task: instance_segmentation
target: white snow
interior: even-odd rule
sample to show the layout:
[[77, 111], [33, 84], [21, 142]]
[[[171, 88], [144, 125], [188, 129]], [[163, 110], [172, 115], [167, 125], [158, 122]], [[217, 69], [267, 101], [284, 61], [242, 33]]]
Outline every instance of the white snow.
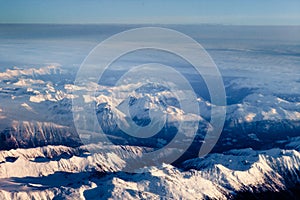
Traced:
[[[135, 174], [123, 173], [122, 169], [125, 165], [124, 159], [114, 153], [121, 146], [108, 146], [105, 152], [93, 154], [83, 154], [84, 147], [76, 149], [62, 146], [47, 146], [38, 148], [13, 150], [0, 152], [0, 199], [8, 199], [17, 197], [42, 199], [48, 197], [70, 195], [74, 198], [79, 199], [87, 198], [92, 199], [107, 198], [118, 199], [122, 198], [131, 199], [141, 198], [194, 199], [203, 199], [207, 197], [218, 199], [226, 199], [236, 192], [241, 191], [251, 191], [261, 188], [276, 192], [286, 188], [285, 180], [299, 183], [300, 179], [297, 175], [300, 165], [300, 153], [295, 150], [287, 150], [273, 149], [262, 151], [255, 151], [251, 149], [232, 150], [221, 154], [211, 154], [204, 158], [191, 159], [182, 164], [186, 168], [194, 168], [186, 171], [180, 170], [168, 164], [163, 164], [159, 166], [151, 166], [142, 168]], [[137, 155], [141, 153], [138, 147], [123, 147]], [[8, 156], [18, 158], [13, 162], [5, 161]], [[69, 158], [54, 159], [64, 154], [69, 154]], [[93, 171], [95, 170], [104, 175], [98, 176]], [[291, 144], [297, 142], [299, 140], [291, 140]]]
[[8, 69], [4, 72], [0, 73], [0, 78], [3, 79], [11, 79], [15, 77], [26, 76], [43, 75], [56, 73], [60, 73], [60, 69], [61, 70], [59, 66], [50, 65], [50, 66], [43, 67], [39, 68], [29, 68], [23, 69], [15, 67], [12, 69]]

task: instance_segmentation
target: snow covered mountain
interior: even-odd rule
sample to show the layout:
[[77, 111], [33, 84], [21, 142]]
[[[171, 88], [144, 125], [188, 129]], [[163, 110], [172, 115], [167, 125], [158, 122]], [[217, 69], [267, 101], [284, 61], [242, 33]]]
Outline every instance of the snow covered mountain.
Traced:
[[[204, 81], [186, 61], [173, 55], [159, 51], [135, 51], [121, 57], [110, 66], [99, 81], [87, 78], [81, 82], [76, 82], [76, 73], [80, 64], [92, 48], [111, 34], [137, 26], [133, 25], [70, 25], [0, 25], [0, 195], [0, 199], [180, 199], [299, 199], [300, 183], [300, 103], [299, 58], [300, 46], [299, 27], [275, 27], [203, 26], [169, 26], [189, 35], [202, 44], [216, 63], [222, 76], [227, 96], [226, 117], [224, 128], [218, 142], [210, 153], [202, 159], [198, 157], [199, 149], [204, 142], [207, 130], [214, 130], [210, 117], [216, 105], [212, 103]], [[175, 94], [183, 94], [181, 100], [188, 103], [191, 98], [186, 91], [172, 91], [164, 85], [155, 82], [139, 81], [117, 84], [131, 68], [147, 63], [159, 63], [171, 66], [189, 82], [196, 93], [195, 101], [184, 108]], [[181, 132], [185, 139], [177, 138], [171, 149], [175, 151], [188, 143], [188, 149], [174, 162], [166, 162], [162, 159], [156, 162], [141, 162], [144, 154], [164, 149], [177, 135], [181, 122], [192, 130], [197, 129], [195, 139], [186, 131]], [[156, 113], [163, 113], [165, 117], [155, 121], [159, 131], [148, 138], [138, 138], [126, 133], [125, 129], [134, 124], [133, 133], [147, 136], [148, 132], [139, 131], [151, 124]], [[88, 117], [79, 114], [85, 111], [84, 107], [73, 107], [71, 103], [79, 99], [94, 108]], [[100, 125], [109, 141], [107, 144], [95, 131], [95, 124]], [[168, 74], [166, 69], [161, 75], [166, 82], [177, 79]], [[81, 136], [73, 120], [78, 121], [85, 133]], [[133, 168], [135, 172], [128, 172], [128, 165]], [[131, 78], [137, 78], [133, 72]], [[195, 105], [199, 106], [199, 114]]]
[[76, 148], [61, 146], [50, 146], [28, 149], [21, 149], [5, 151], [1, 151], [0, 158], [0, 195], [1, 199], [21, 198], [26, 199], [41, 199], [57, 197], [64, 199], [104, 199], [108, 198], [117, 199], [123, 198], [130, 199], [142, 198], [147, 199], [159, 199], [163, 198], [172, 199], [219, 199], [255, 197], [271, 197], [272, 192], [279, 198], [288, 198], [292, 199], [296, 197], [300, 181], [300, 167], [299, 138], [286, 141], [286, 147], [294, 150], [271, 149], [263, 151], [257, 151], [250, 149], [231, 150], [222, 154], [211, 154], [204, 158], [191, 159], [184, 162], [180, 168], [165, 164], [159, 166], [142, 168], [134, 173], [126, 173], [121, 171], [125, 164], [124, 158], [119, 157], [114, 153], [119, 148], [123, 148], [137, 156], [144, 150], [139, 147], [121, 146], [111, 146], [101, 153], [93, 154], [87, 153], [84, 147]]
[[[0, 142], [0, 149], [25, 148], [38, 146], [42, 146], [50, 144], [60, 144], [74, 146], [81, 144], [77, 134], [71, 127], [70, 96], [58, 89], [54, 89], [55, 86], [59, 87], [56, 81], [65, 78], [59, 67], [53, 66], [46, 66], [48, 67], [20, 69], [18, 68], [8, 69], [0, 74], [1, 79], [0, 84], [1, 108], [0, 133], [1, 137]], [[66, 78], [63, 82], [69, 82]]]
[[[200, 109], [200, 116], [192, 113], [186, 113], [181, 109], [178, 101], [167, 88], [151, 83], [137, 85], [107, 86], [99, 85], [94, 82], [88, 82], [88, 88], [76, 86], [71, 81], [74, 74], [55, 66], [22, 69], [16, 68], [8, 69], [0, 74], [2, 78], [0, 82], [0, 93], [2, 100], [0, 107], [0, 120], [1, 149], [22, 148], [56, 144], [75, 146], [80, 144], [79, 137], [74, 129], [71, 100], [79, 97], [71, 92], [78, 90], [86, 91], [87, 95], [83, 95], [85, 103], [93, 102], [96, 106], [95, 110], [99, 123], [104, 131], [115, 143], [154, 147], [159, 148], [170, 141], [177, 130], [179, 121], [199, 121], [197, 134], [194, 143], [201, 143], [208, 129], [213, 128], [209, 122], [212, 105], [208, 99], [198, 97], [197, 101]], [[253, 91], [238, 102], [226, 106], [227, 113], [224, 130], [214, 151], [219, 152], [236, 148], [243, 148], [266, 149], [281, 146], [274, 140], [281, 140], [297, 136], [300, 131], [300, 103], [298, 99], [279, 97], [275, 94], [265, 93], [261, 91]], [[124, 134], [117, 125], [116, 119], [122, 120], [126, 125], [127, 115], [123, 110], [128, 105], [132, 120], [140, 127], [150, 124], [150, 110], [163, 110], [167, 116], [167, 122], [158, 134], [150, 139], [137, 139]], [[121, 95], [128, 95], [126, 91], [131, 90], [136, 88], [129, 98]], [[88, 123], [92, 120], [82, 119], [82, 122]], [[94, 96], [89, 94], [93, 91], [97, 91]], [[92, 128], [92, 123], [84, 126]], [[119, 96], [111, 96], [118, 93]]]
[[26, 121], [12, 121], [12, 124], [7, 124], [7, 128], [1, 131], [1, 135], [0, 148], [1, 150], [5, 149], [26, 148], [40, 146], [44, 146], [50, 144], [62, 144], [70, 146], [77, 146], [81, 144], [81, 142], [75, 132], [69, 127], [56, 124], [50, 122]]

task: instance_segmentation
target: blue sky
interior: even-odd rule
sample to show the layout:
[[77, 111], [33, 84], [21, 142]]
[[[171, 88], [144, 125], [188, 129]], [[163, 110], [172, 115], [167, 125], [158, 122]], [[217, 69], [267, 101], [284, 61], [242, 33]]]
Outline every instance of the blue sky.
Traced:
[[221, 24], [256, 25], [300, 25], [300, 0], [196, 0], [183, 1], [171, 0], [103, 0], [102, 1], [90, 0], [81, 1], [77, 0], [7, 0], [0, 0], [0, 23], [59, 23], [66, 24], [70, 23], [74, 24], [97, 23], [149, 23], [154, 24], [158, 23], [165, 24], [200, 24], [204, 23]]

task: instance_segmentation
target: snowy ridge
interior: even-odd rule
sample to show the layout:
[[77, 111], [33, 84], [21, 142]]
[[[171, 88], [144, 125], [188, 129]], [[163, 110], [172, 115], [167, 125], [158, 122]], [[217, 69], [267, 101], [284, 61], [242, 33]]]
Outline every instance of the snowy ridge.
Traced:
[[[91, 154], [86, 150], [87, 146], [84, 146], [79, 148], [75, 148], [63, 146], [55, 146], [47, 145], [49, 146], [25, 149], [18, 149], [6, 151], [0, 151], [0, 178], [19, 177], [24, 177], [31, 176], [35, 177], [40, 176], [46, 176], [56, 172], [65, 172], [76, 173], [96, 170], [99, 172], [116, 172], [125, 167], [125, 160], [128, 156], [132, 157], [141, 155], [146, 150], [140, 147], [124, 146], [103, 146], [100, 153]], [[121, 150], [124, 150], [129, 153], [126, 157], [119, 157], [120, 153], [117, 153]], [[16, 170], [13, 166], [20, 167], [20, 170]], [[94, 147], [89, 146], [88, 148], [100, 148], [94, 145]], [[21, 167], [26, 165], [26, 168]]]
[[183, 164], [185, 168], [200, 170], [202, 176], [207, 179], [215, 182], [219, 185], [221, 185], [228, 190], [237, 191], [244, 190], [242, 191], [259, 192], [261, 187], [271, 191], [276, 192], [287, 189], [289, 187], [294, 186], [289, 184], [300, 183], [299, 171], [300, 167], [300, 153], [295, 150], [288, 150], [274, 149], [263, 151], [254, 151], [250, 149], [247, 149], [242, 151], [236, 150], [228, 152], [224, 154], [212, 154], [204, 159], [200, 159], [188, 160]]
[[12, 69], [6, 69], [6, 71], [0, 73], [0, 78], [3, 80], [11, 80], [17, 77], [34, 77], [37, 75], [45, 75], [58, 74], [61, 72], [61, 68], [59, 66], [52, 65], [48, 66], [39, 68], [26, 68], [24, 69], [15, 67]]
[[50, 122], [28, 121], [19, 121], [13, 120], [10, 124], [6, 124], [6, 128], [2, 128], [1, 132], [0, 149], [23, 148], [30, 147], [41, 146], [49, 144], [62, 144], [74, 146], [79, 145], [80, 141], [77, 135], [71, 128]]
[[[203, 199], [208, 198], [225, 199], [234, 197], [237, 192], [245, 192], [258, 193], [264, 191], [280, 192], [286, 190], [300, 182], [299, 170], [300, 166], [300, 153], [295, 150], [272, 149], [263, 151], [255, 151], [251, 149], [232, 150], [221, 154], [211, 154], [206, 157], [189, 160], [182, 164], [183, 171], [171, 165], [165, 164], [155, 167], [148, 167], [139, 169], [137, 174], [130, 174], [119, 171], [124, 167], [124, 159], [113, 153], [119, 148], [124, 148], [138, 156], [143, 151], [140, 147], [112, 146], [106, 151], [92, 155], [85, 151], [84, 147], [76, 149], [62, 146], [47, 146], [42, 148], [20, 149], [0, 152], [0, 172], [1, 176], [0, 193], [1, 200], [22, 195], [26, 200], [34, 196], [38, 199], [42, 199], [46, 196], [50, 197], [54, 194], [66, 198], [75, 197], [79, 199], [90, 198], [88, 199], [111, 198], [115, 199], [124, 198], [130, 199], [143, 198], [168, 198]], [[287, 146], [296, 146], [297, 139], [293, 139]]]
[[245, 122], [249, 122], [267, 120], [280, 120], [284, 119], [293, 120], [300, 120], [300, 102], [291, 102], [272, 95], [265, 95], [258, 93], [253, 93], [244, 98], [242, 104], [237, 104], [228, 106], [227, 111], [227, 120], [236, 120], [240, 123]]

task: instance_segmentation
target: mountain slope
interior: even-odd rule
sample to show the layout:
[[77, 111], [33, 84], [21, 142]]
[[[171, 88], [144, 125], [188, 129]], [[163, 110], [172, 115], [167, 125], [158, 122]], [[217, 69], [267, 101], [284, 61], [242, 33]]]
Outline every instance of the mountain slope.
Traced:
[[102, 153], [90, 154], [84, 150], [86, 148], [73, 148], [61, 146], [48, 146], [40, 148], [26, 149], [20, 149], [0, 152], [0, 172], [1, 176], [0, 195], [1, 199], [7, 199], [21, 197], [25, 199], [35, 198], [40, 199], [56, 196], [65, 199], [82, 199], [86, 198], [91, 199], [108, 198], [117, 199], [126, 197], [127, 199], [146, 198], [156, 199], [161, 198], [208, 199], [221, 199], [234, 198], [242, 194], [254, 194], [259, 195], [268, 192], [281, 194], [287, 192], [289, 198], [295, 197], [291, 189], [296, 187], [300, 182], [300, 163], [299, 138], [294, 138], [286, 142], [286, 148], [295, 148], [295, 150], [272, 149], [263, 151], [257, 151], [250, 149], [231, 150], [222, 154], [211, 154], [204, 158], [198, 158], [185, 161], [180, 169], [168, 164], [137, 169], [136, 173], [126, 173], [121, 171], [125, 164], [126, 158], [114, 153], [120, 147], [137, 156], [145, 151], [139, 147], [108, 146]]

